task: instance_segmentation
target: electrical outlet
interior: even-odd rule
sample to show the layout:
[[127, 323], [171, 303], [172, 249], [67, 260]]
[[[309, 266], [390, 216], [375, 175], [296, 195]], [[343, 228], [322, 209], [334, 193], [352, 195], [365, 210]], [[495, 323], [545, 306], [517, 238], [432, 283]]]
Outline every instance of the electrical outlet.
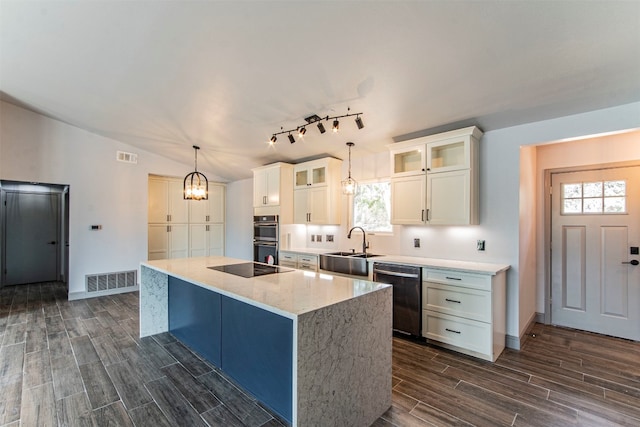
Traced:
[[316, 241], [318, 242], [322, 242], [322, 235], [316, 235]]
[[333, 242], [334, 240], [334, 235], [326, 235], [326, 241], [329, 242]]
[[485, 251], [485, 240], [477, 240], [477, 250], [480, 251]]
[[311, 242], [315, 242], [315, 235], [312, 234], [311, 237]]
[[420, 239], [418, 238], [414, 238], [414, 248], [420, 248]]

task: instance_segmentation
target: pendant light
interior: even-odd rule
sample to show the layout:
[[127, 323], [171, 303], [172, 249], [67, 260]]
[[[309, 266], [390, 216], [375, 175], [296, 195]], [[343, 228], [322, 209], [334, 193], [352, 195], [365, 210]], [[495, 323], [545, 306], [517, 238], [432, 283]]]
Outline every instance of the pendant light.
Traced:
[[193, 147], [195, 151], [195, 167], [194, 172], [190, 173], [184, 178], [183, 197], [186, 200], [208, 200], [208, 181], [205, 175], [197, 171], [197, 153], [200, 147], [194, 145]]
[[357, 189], [357, 183], [351, 176], [351, 149], [355, 144], [352, 142], [347, 142], [346, 145], [348, 146], [349, 154], [348, 177], [341, 182], [343, 194], [348, 195], [354, 195]]

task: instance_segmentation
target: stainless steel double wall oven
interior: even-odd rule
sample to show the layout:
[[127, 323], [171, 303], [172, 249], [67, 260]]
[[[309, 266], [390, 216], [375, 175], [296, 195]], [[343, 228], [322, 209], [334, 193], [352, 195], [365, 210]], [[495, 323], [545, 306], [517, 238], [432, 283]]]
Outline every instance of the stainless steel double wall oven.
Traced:
[[261, 216], [254, 216], [254, 236], [253, 240], [254, 246], [254, 261], [272, 264], [278, 264], [279, 234], [279, 219], [278, 215], [263, 215]]

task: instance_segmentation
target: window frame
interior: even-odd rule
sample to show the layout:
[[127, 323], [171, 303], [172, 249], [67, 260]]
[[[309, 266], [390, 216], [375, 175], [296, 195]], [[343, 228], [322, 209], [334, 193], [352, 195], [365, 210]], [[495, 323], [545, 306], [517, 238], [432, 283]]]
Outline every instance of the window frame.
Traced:
[[[389, 231], [383, 230], [365, 230], [368, 235], [373, 235], [392, 236], [394, 233], [394, 225], [390, 222], [391, 218], [391, 212], [389, 212], [389, 224], [391, 229]], [[385, 178], [381, 178], [369, 179], [361, 181], [358, 181], [358, 186], [374, 184], [387, 183], [390, 187], [391, 183], [391, 177], [387, 177]], [[349, 217], [349, 222], [351, 227], [360, 226], [355, 223], [355, 206], [356, 198], [355, 193], [351, 198], [350, 204], [351, 210]], [[389, 191], [389, 209], [391, 206], [391, 191]], [[362, 233], [360, 230], [354, 230], [354, 232]]]

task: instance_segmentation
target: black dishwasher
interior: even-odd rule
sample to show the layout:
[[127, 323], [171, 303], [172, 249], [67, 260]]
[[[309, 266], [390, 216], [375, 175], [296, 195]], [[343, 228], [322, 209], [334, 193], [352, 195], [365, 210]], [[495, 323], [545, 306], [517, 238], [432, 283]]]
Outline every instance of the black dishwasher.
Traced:
[[421, 304], [422, 298], [421, 267], [396, 264], [382, 263], [377, 262], [373, 264], [373, 281], [393, 285], [393, 329], [400, 332], [417, 336], [421, 336]]

